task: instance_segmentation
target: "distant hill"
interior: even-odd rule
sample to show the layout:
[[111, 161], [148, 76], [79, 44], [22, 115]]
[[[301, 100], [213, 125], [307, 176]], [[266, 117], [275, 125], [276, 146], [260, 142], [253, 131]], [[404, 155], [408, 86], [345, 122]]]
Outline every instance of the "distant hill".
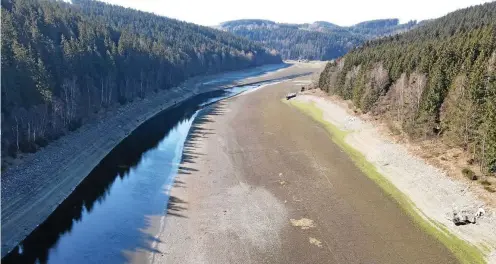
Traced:
[[[414, 139], [431, 137], [440, 139], [449, 145], [461, 147], [468, 151], [473, 162], [478, 162], [485, 171], [496, 172], [496, 2], [493, 2], [456, 11], [441, 18], [423, 23], [416, 28], [405, 33], [368, 42], [362, 47], [352, 51], [339, 60], [329, 63], [320, 77], [319, 86], [330, 93], [351, 100], [357, 108], [387, 120], [389, 124], [404, 132]], [[394, 22], [361, 24], [355, 26], [362, 30], [393, 25]]]
[[355, 34], [360, 34], [370, 39], [378, 37], [390, 35], [400, 33], [411, 29], [417, 25], [417, 21], [411, 21], [404, 24], [400, 24], [398, 19], [381, 19], [379, 20], [374, 20], [362, 22], [347, 28], [352, 32], [357, 33]]
[[353, 48], [360, 45], [366, 41], [375, 38], [403, 32], [409, 30], [417, 25], [416, 21], [412, 21], [405, 24], [400, 24], [398, 19], [384, 19], [380, 20], [366, 21], [350, 27], [344, 27], [325, 21], [317, 21], [312, 23], [300, 24], [292, 24], [278, 23], [269, 20], [253, 19], [244, 19], [225, 22], [215, 28], [221, 29], [263, 44], [278, 51], [281, 55], [283, 59], [295, 59], [328, 60], [341, 56]]

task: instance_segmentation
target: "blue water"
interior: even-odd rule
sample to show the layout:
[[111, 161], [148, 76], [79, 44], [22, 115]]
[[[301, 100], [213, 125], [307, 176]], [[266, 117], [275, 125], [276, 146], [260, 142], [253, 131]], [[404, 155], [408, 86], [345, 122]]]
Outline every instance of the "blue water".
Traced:
[[142, 250], [155, 251], [148, 246], [156, 239], [143, 231], [150, 226], [150, 216], [162, 216], [166, 214], [176, 217], [182, 217], [181, 200], [168, 196], [168, 188], [174, 184], [174, 178], [180, 170], [188, 174], [187, 164], [181, 162], [186, 158], [183, 149], [192, 127], [205, 112], [212, 109], [217, 101], [263, 85], [262, 84], [235, 87], [227, 90], [207, 93], [193, 98], [171, 109], [164, 111], [143, 124], [118, 145], [91, 173], [61, 205], [56, 209], [54, 213], [15, 249], [1, 261], [5, 263], [120, 263], [128, 261], [126, 253]]
[[167, 205], [167, 197], [165, 187], [171, 184], [178, 169], [184, 142], [196, 114], [191, 117], [179, 122], [155, 148], [145, 152], [136, 166], [131, 168], [122, 178], [118, 177], [111, 186], [105, 198], [94, 206], [92, 212], [83, 208], [81, 220], [74, 225], [71, 231], [61, 236], [57, 244], [49, 250], [48, 263], [100, 262], [120, 262], [125, 260], [122, 255], [116, 253], [122, 249], [134, 250], [139, 247], [147, 247], [146, 243], [136, 243], [139, 239], [145, 242], [150, 238], [138, 236], [143, 235], [138, 229], [148, 227], [147, 216], [165, 214]]

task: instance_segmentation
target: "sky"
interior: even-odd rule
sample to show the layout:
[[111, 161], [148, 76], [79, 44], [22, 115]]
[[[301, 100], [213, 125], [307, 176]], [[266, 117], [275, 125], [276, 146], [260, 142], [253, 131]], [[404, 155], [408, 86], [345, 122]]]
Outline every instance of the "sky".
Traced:
[[477, 0], [375, 0], [371, 1], [365, 0], [269, 0], [245, 0], [241, 1], [233, 0], [104, 0], [105, 2], [133, 8], [185, 21], [207, 26], [217, 25], [221, 22], [232, 20], [249, 18], [266, 19], [284, 23], [310, 23], [316, 21], [328, 21], [343, 26], [349, 26], [363, 21], [384, 18], [399, 18], [402, 23], [411, 20], [420, 20], [436, 18], [458, 9], [491, 1]]

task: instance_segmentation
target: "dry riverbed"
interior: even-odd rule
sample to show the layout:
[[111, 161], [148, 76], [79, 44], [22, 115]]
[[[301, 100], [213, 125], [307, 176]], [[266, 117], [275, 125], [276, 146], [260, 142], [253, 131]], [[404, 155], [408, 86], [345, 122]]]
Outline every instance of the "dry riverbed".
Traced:
[[[293, 104], [304, 110], [320, 117], [321, 121], [329, 124], [341, 134], [345, 144], [365, 157], [366, 161], [372, 164], [376, 171], [391, 183], [405, 196], [405, 204], [413, 203], [405, 206], [412, 210], [419, 211], [418, 215], [426, 221], [433, 223], [432, 227], [441, 233], [446, 230], [457, 237], [474, 245], [485, 255], [487, 263], [496, 263], [496, 211], [493, 206], [495, 197], [486, 195], [482, 197], [476, 192], [471, 191], [469, 182], [449, 177], [445, 171], [432, 165], [408, 151], [407, 147], [401, 144], [395, 143], [389, 135], [383, 133], [371, 122], [361, 118], [348, 109], [342, 101], [320, 94], [316, 95], [308, 94], [296, 97]], [[478, 219], [477, 223], [457, 226], [453, 222], [453, 212], [464, 210], [473, 215], [479, 208], [484, 208], [486, 214]], [[453, 245], [454, 238], [444, 237], [444, 243], [452, 247], [452, 251], [456, 251], [460, 244]], [[391, 188], [385, 185], [386, 190]], [[443, 237], [442, 233], [437, 235]]]
[[200, 114], [185, 145], [184, 158], [174, 184], [164, 189], [171, 197], [168, 208], [173, 214], [149, 217], [152, 225], [147, 232], [154, 237], [153, 249], [129, 253], [130, 260], [137, 263], [375, 263], [457, 263], [456, 257], [443, 244], [417, 226], [396, 201], [363, 173], [346, 152], [330, 140], [328, 132], [320, 125], [305, 114], [281, 101], [286, 93], [296, 91], [309, 84], [311, 77], [303, 77], [295, 80], [269, 85], [255, 91], [226, 100], [214, 105]]

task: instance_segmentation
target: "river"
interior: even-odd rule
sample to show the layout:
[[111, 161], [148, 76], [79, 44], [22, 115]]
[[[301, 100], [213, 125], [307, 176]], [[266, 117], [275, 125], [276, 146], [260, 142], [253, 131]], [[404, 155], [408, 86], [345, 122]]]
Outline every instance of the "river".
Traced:
[[3, 259], [1, 263], [119, 263], [128, 261], [128, 253], [141, 249], [154, 250], [149, 246], [155, 238], [143, 231], [150, 226], [149, 217], [170, 214], [179, 216], [177, 201], [169, 200], [168, 191], [175, 184], [174, 179], [176, 174], [183, 169], [180, 165], [182, 159], [189, 158], [183, 155], [183, 148], [190, 129], [200, 115], [213, 104], [218, 101], [261, 86], [267, 83], [260, 83], [253, 85], [238, 86], [229, 89], [205, 93], [192, 98], [173, 108], [164, 111], [142, 124], [105, 157], [100, 163], [61, 205], [17, 247]]

